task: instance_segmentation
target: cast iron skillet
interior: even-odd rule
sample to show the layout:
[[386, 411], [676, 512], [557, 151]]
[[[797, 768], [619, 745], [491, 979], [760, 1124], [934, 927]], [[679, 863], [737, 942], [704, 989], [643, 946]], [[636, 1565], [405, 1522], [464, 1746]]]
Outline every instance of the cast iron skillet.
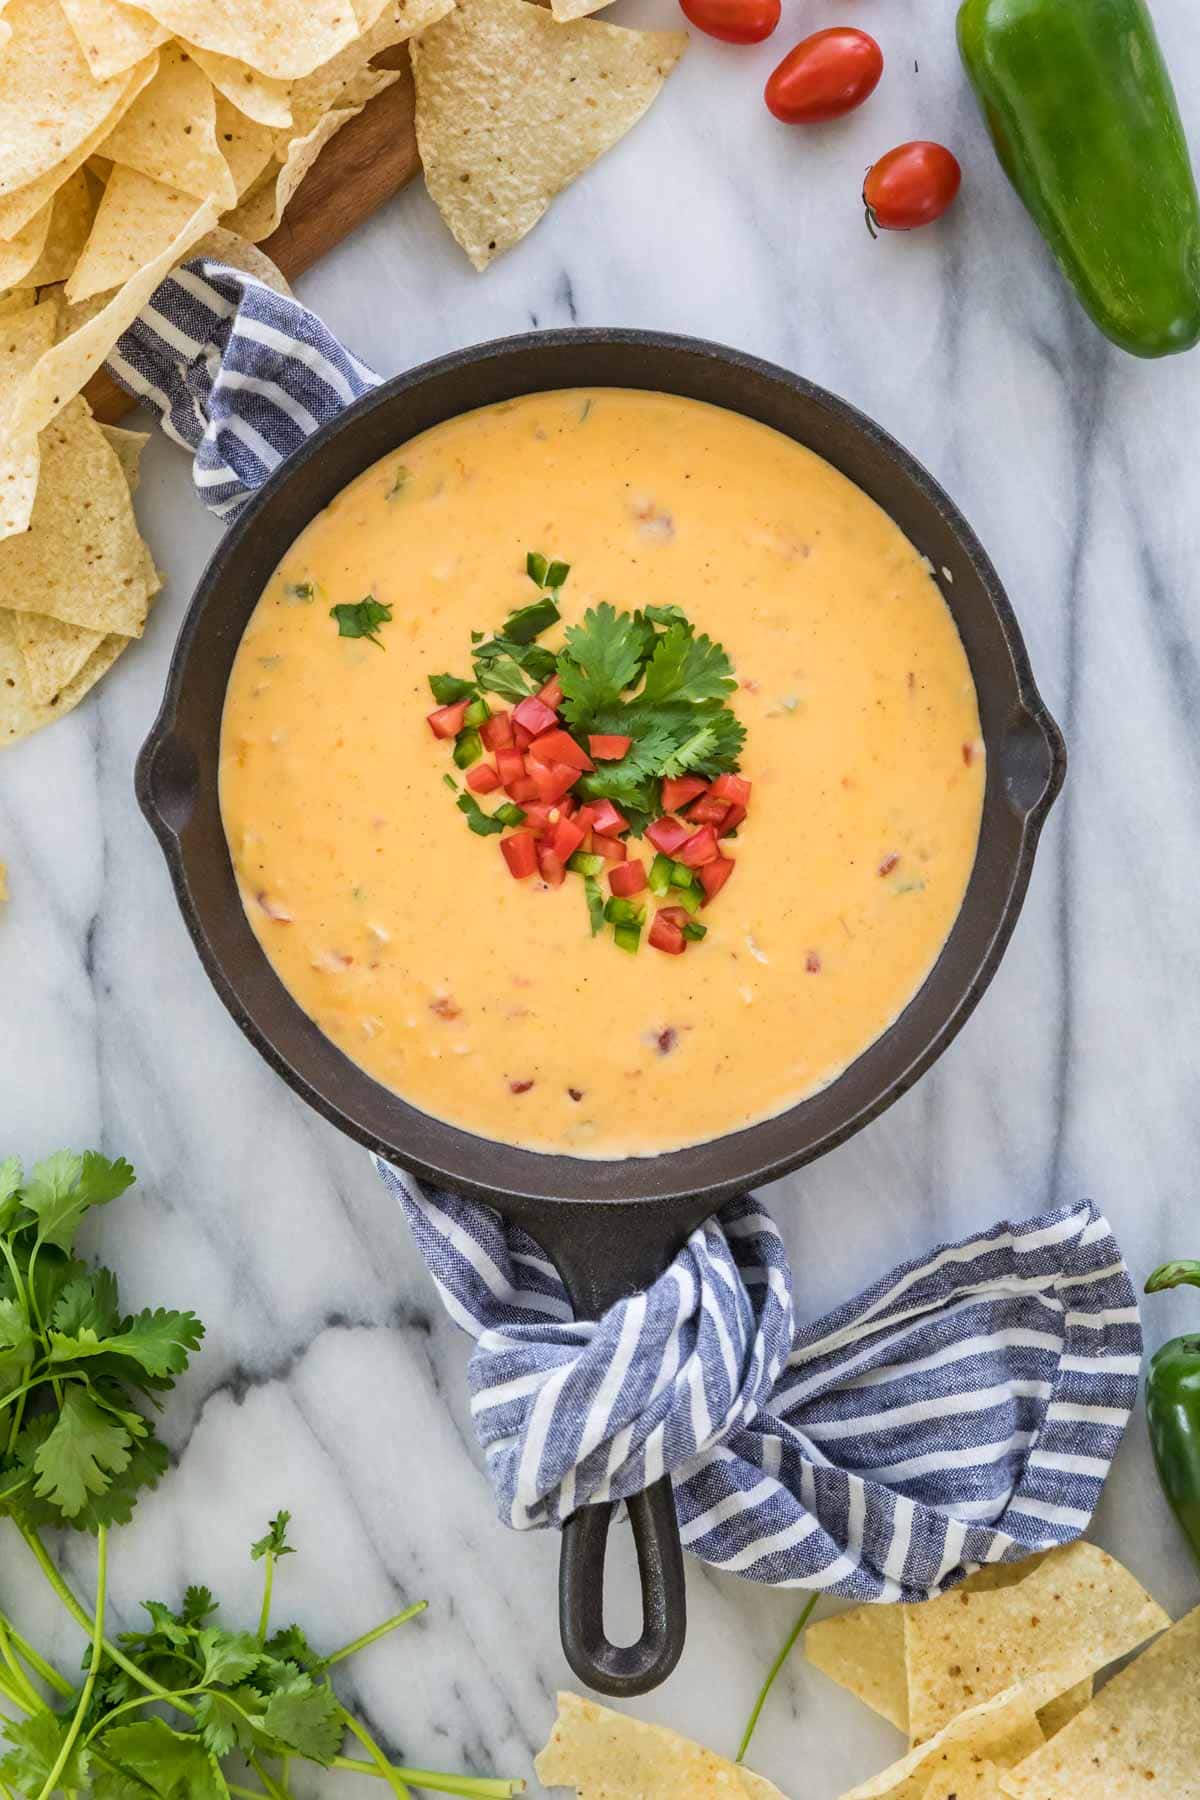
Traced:
[[[716, 345], [651, 332], [571, 330], [530, 335], [461, 351], [389, 381], [315, 434], [266, 484], [222, 543], [199, 584], [175, 651], [162, 708], [136, 767], [137, 797], [164, 850], [183, 917], [214, 986], [239, 1026], [275, 1070], [330, 1122], [415, 1175], [486, 1201], [527, 1228], [555, 1260], [581, 1316], [593, 1317], [661, 1272], [685, 1236], [728, 1198], [798, 1167], [847, 1139], [910, 1087], [959, 1030], [994, 973], [1023, 902], [1039, 831], [1066, 772], [1063, 740], [1036, 690], [1014, 614], [986, 553], [946, 495], [921, 467], [875, 424], [829, 393], [779, 368]], [[710, 401], [765, 423], [819, 452], [882, 506], [933, 564], [966, 649], [978, 693], [988, 761], [979, 851], [961, 912], [934, 970], [897, 1022], [828, 1088], [779, 1116], [712, 1142], [648, 1159], [597, 1162], [539, 1154], [489, 1141], [421, 1113], [352, 1064], [295, 1004], [272, 971], [243, 915], [217, 803], [219, 730], [226, 683], [243, 629], [276, 564], [303, 526], [360, 472], [419, 432], [466, 410], [537, 391], [575, 386], [644, 388]], [[610, 1695], [638, 1695], [665, 1679], [681, 1654], [686, 1624], [682, 1555], [668, 1479], [629, 1504], [642, 1582], [643, 1632], [633, 1646], [611, 1645], [603, 1623], [603, 1571], [611, 1507], [582, 1508], [563, 1532], [560, 1586], [561, 1629], [566, 1657], [583, 1682]]]

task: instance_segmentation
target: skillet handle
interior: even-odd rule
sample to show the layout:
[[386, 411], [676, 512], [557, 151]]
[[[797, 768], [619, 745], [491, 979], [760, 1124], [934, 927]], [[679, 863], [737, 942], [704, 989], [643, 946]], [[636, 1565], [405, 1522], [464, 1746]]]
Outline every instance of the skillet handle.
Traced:
[[[642, 1633], [635, 1643], [621, 1647], [610, 1642], [604, 1628], [604, 1578], [607, 1542], [616, 1505], [605, 1503], [583, 1506], [566, 1522], [561, 1535], [559, 1601], [561, 1639], [568, 1664], [586, 1686], [605, 1695], [628, 1698], [647, 1693], [667, 1679], [680, 1659], [686, 1635], [686, 1590], [681, 1542], [670, 1477], [664, 1477], [626, 1502], [637, 1555], [641, 1591]], [[652, 1204], [606, 1207], [602, 1233], [580, 1243], [575, 1240], [569, 1210], [559, 1206], [544, 1215], [545, 1223], [527, 1218], [523, 1221], [553, 1257], [571, 1296], [578, 1318], [598, 1318], [617, 1300], [650, 1284], [668, 1264], [678, 1246], [662, 1238], [662, 1225]]]

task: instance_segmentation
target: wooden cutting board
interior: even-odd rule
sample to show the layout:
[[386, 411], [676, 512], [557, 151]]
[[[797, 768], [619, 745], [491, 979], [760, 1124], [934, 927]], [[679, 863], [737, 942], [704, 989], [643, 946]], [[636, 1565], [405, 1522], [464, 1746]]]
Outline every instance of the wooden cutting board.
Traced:
[[[378, 65], [401, 68], [401, 79], [375, 98], [330, 141], [291, 200], [279, 229], [261, 245], [289, 281], [304, 272], [413, 178], [420, 168], [414, 124], [414, 91], [407, 48], [402, 45], [378, 58]], [[137, 404], [101, 370], [84, 390], [97, 418], [114, 424]]]

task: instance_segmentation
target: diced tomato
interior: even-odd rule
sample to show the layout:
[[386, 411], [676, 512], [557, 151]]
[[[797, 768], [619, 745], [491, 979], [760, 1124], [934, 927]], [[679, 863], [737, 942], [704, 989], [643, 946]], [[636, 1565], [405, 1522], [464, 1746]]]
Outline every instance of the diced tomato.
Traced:
[[710, 825], [705, 825], [686, 840], [676, 853], [676, 859], [686, 867], [697, 869], [716, 860], [719, 854], [715, 832]]
[[592, 803], [589, 809], [592, 813], [591, 828], [605, 835], [613, 835], [629, 830], [629, 822], [609, 798]]
[[690, 915], [683, 906], [666, 906], [658, 909], [658, 916], [664, 918], [678, 926], [682, 930], [690, 921]]
[[678, 812], [692, 800], [705, 793], [709, 784], [700, 776], [684, 776], [664, 779], [662, 785], [662, 804], [666, 812]]
[[513, 727], [513, 742], [516, 748], [523, 752], [527, 750], [532, 742], [534, 734], [521, 725], [514, 722]]
[[524, 806], [526, 827], [536, 833], [553, 830], [558, 821], [559, 812], [557, 808], [539, 800], [534, 800]]
[[578, 822], [586, 831], [590, 831], [593, 826], [598, 803], [590, 803], [584, 802], [579, 808], [577, 815]]
[[513, 746], [513, 730], [510, 712], [502, 710], [491, 714], [480, 728], [480, 734], [485, 747], [493, 752]]
[[699, 878], [705, 893], [704, 906], [713, 900], [730, 878], [736, 867], [736, 863], [730, 858], [718, 858], [718, 860], [708, 863], [699, 869]]
[[718, 833], [719, 837], [727, 837], [738, 828], [748, 815], [748, 809], [744, 806], [735, 803], [729, 806]]
[[649, 930], [648, 941], [651, 947], [670, 955], [682, 955], [688, 946], [679, 925], [667, 917], [665, 910], [657, 913]]
[[470, 769], [466, 777], [466, 786], [476, 794], [486, 794], [492, 792], [501, 785], [500, 777], [496, 770], [488, 763], [480, 762]]
[[529, 697], [522, 701], [514, 708], [513, 715], [514, 723], [529, 731], [535, 737], [541, 733], [553, 729], [558, 723], [556, 713], [538, 697]]
[[542, 840], [537, 846], [537, 859], [540, 876], [552, 887], [561, 886], [565, 879], [565, 864], [555, 854], [552, 845]]
[[434, 736], [440, 739], [454, 738], [463, 727], [463, 721], [469, 702], [465, 699], [454, 704], [441, 707], [427, 715], [427, 719]]
[[727, 803], [713, 797], [710, 792], [706, 794], [688, 808], [686, 816], [691, 821], [698, 824], [711, 824], [718, 827], [722, 825], [729, 809]]
[[500, 748], [496, 753], [496, 764], [501, 783], [507, 787], [525, 777], [526, 771], [524, 758], [520, 751], [514, 748]]
[[687, 826], [676, 820], [663, 818], [655, 821], [646, 828], [645, 835], [658, 851], [669, 857], [674, 857], [680, 848], [688, 839], [690, 834]]
[[606, 836], [597, 831], [592, 832], [592, 850], [612, 862], [624, 862], [627, 856], [627, 847], [621, 839]]
[[552, 843], [554, 855], [564, 864], [579, 848], [583, 841], [585, 834], [576, 821], [568, 817], [561, 817], [555, 828]]
[[616, 761], [622, 759], [631, 747], [632, 737], [616, 734], [590, 734], [588, 740], [589, 752], [596, 761]]
[[562, 765], [547, 765], [530, 760], [528, 767], [529, 778], [535, 790], [536, 798], [551, 805], [562, 798], [579, 778], [579, 770]]
[[583, 750], [568, 733], [560, 729], [550, 729], [538, 735], [530, 746], [529, 753], [532, 758], [547, 764], [559, 764], [572, 767], [581, 772], [592, 772], [594, 764]]
[[714, 798], [729, 803], [749, 807], [752, 783], [739, 775], [725, 773], [714, 780], [709, 791]]
[[537, 841], [531, 832], [519, 831], [501, 839], [500, 848], [512, 875], [518, 880], [533, 874], [538, 866]]
[[553, 710], [557, 710], [561, 705], [563, 698], [563, 691], [556, 674], [540, 689], [537, 698], [546, 706]]
[[519, 805], [523, 806], [529, 802], [538, 800], [540, 796], [536, 783], [527, 776], [523, 776], [520, 780], [507, 784], [505, 790], [509, 797]]
[[616, 896], [623, 897], [631, 896], [643, 890], [647, 884], [646, 872], [641, 860], [636, 858], [615, 865], [608, 873], [612, 893]]

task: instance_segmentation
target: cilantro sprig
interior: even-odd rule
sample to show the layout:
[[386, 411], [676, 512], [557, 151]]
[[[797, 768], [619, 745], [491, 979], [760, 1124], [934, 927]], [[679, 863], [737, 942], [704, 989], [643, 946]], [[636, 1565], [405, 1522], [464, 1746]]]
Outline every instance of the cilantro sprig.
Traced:
[[338, 624], [339, 636], [347, 638], [362, 638], [380, 648], [384, 648], [379, 632], [379, 625], [392, 621], [392, 605], [378, 602], [371, 594], [356, 603], [336, 603], [330, 610], [330, 615]]
[[[0, 1509], [87, 1640], [78, 1681], [59, 1672], [0, 1609], [0, 1795], [10, 1800], [221, 1800], [292, 1800], [288, 1769], [296, 1759], [381, 1778], [399, 1795], [412, 1783], [477, 1800], [496, 1800], [521, 1792], [524, 1783], [412, 1770], [396, 1765], [334, 1691], [329, 1671], [426, 1609], [418, 1600], [349, 1644], [322, 1656], [294, 1623], [271, 1631], [272, 1595], [277, 1564], [291, 1553], [288, 1512], [280, 1510], [250, 1552], [265, 1570], [256, 1632], [227, 1626], [218, 1618], [218, 1602], [206, 1586], [189, 1585], [178, 1608], [147, 1600], [148, 1625], [110, 1639], [106, 1631], [109, 1529], [129, 1520], [139, 1494], [162, 1477], [168, 1458], [144, 1412], [183, 1373], [204, 1332], [194, 1314], [161, 1308], [123, 1315], [113, 1272], [86, 1264], [73, 1248], [83, 1220], [127, 1191], [135, 1177], [126, 1161], [64, 1151], [44, 1159], [25, 1176], [15, 1157], [0, 1162]], [[95, 1601], [87, 1610], [65, 1580], [39, 1534], [43, 1525], [89, 1529], [96, 1535]], [[347, 1734], [357, 1739], [367, 1758], [342, 1755]], [[260, 1786], [240, 1786], [246, 1764]]]

